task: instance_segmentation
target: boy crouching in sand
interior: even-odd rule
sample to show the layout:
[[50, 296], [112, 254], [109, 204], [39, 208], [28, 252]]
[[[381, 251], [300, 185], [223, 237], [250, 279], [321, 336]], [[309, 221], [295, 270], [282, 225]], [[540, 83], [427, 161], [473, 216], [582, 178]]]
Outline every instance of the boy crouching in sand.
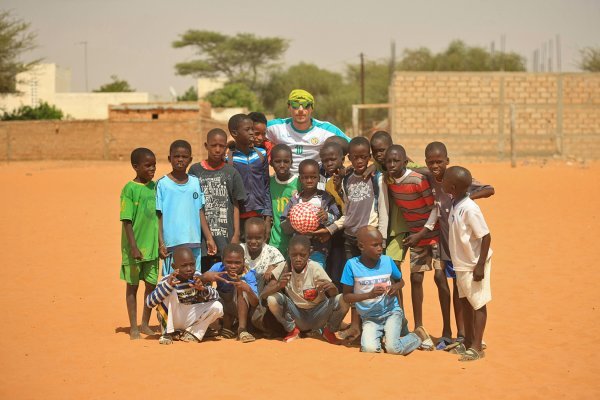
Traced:
[[482, 346], [482, 340], [487, 318], [487, 309], [486, 305], [491, 299], [490, 275], [492, 250], [490, 249], [491, 235], [480, 208], [468, 195], [468, 190], [472, 182], [472, 177], [469, 171], [462, 167], [455, 166], [447, 169], [443, 179], [443, 190], [454, 198], [449, 220], [449, 248], [456, 275], [459, 296], [462, 303], [465, 332], [465, 339], [463, 344], [456, 348], [458, 354], [462, 354], [460, 361], [472, 361], [477, 360], [485, 356]]
[[[146, 299], [146, 306], [150, 308], [157, 307], [158, 317], [163, 332], [158, 343], [169, 345], [175, 340], [180, 340], [186, 342], [200, 342], [204, 336], [209, 325], [223, 315], [223, 309], [217, 291], [211, 287], [204, 286], [200, 273], [196, 271], [196, 259], [191, 249], [187, 247], [178, 247], [174, 250], [172, 267], [175, 271], [162, 279], [158, 284], [156, 288]], [[204, 278], [208, 278], [208, 274]]]
[[343, 287], [345, 302], [356, 304], [356, 308], [362, 320], [361, 351], [380, 353], [383, 335], [385, 335], [385, 348], [387, 353], [405, 355], [409, 354], [421, 345], [422, 339], [415, 333], [409, 333], [404, 313], [398, 302], [398, 295], [403, 285], [402, 274], [394, 262], [389, 256], [383, 255], [383, 237], [377, 228], [370, 226], [364, 226], [357, 231], [357, 240], [361, 255], [348, 260], [344, 269], [341, 280]]

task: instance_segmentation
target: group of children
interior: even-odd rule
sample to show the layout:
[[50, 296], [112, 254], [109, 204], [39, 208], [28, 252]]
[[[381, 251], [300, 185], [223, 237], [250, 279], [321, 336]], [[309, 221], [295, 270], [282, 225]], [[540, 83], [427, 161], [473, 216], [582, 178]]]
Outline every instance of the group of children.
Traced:
[[[312, 159], [301, 160], [294, 174], [292, 149], [286, 144], [271, 144], [265, 139], [266, 118], [259, 113], [233, 115], [227, 126], [234, 142], [229, 144], [227, 132], [217, 128], [206, 133], [207, 159], [193, 164], [191, 144], [177, 139], [168, 150], [172, 171], [155, 183], [156, 157], [148, 148], [134, 149], [130, 159], [137, 176], [121, 192], [122, 250], [121, 278], [127, 282], [126, 300], [133, 339], [154, 333], [149, 326], [151, 309], [156, 307], [161, 328], [160, 344], [169, 344], [176, 340], [198, 342], [207, 336], [233, 337], [244, 343], [254, 341], [257, 333], [267, 337], [282, 337], [287, 343], [304, 335], [319, 335], [333, 344], [360, 338], [361, 351], [408, 355], [417, 348], [446, 350], [460, 355], [463, 362], [484, 357], [483, 333], [487, 316], [486, 304], [491, 300], [490, 279], [490, 232], [474, 199], [492, 196], [494, 188], [477, 183], [464, 167], [450, 167], [446, 147], [438, 141], [426, 146], [424, 167], [412, 162], [386, 131], [375, 132], [370, 139], [355, 136], [349, 143], [338, 135], [328, 138], [320, 148], [320, 163]], [[423, 326], [423, 283], [425, 272], [433, 270], [443, 319], [442, 337], [435, 344]], [[312, 233], [297, 233], [288, 218], [291, 209], [299, 203], [311, 203], [317, 206], [319, 225]], [[409, 251], [411, 294], [415, 329], [410, 333], [404, 311], [402, 266]], [[140, 279], [145, 282], [145, 302], [141, 327], [137, 326], [136, 295]], [[458, 333], [453, 340], [450, 318], [451, 297], [453, 301]], [[163, 260], [161, 278], [158, 282], [159, 258]], [[342, 321], [350, 310], [351, 324]], [[447, 278], [454, 282], [451, 296]]]

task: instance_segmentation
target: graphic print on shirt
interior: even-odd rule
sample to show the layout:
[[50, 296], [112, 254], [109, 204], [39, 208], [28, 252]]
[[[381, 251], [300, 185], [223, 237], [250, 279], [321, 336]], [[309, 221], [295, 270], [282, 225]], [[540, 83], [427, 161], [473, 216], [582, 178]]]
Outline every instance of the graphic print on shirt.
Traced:
[[[388, 289], [391, 285], [390, 274], [386, 274], [384, 275], [373, 276], [365, 277], [355, 278], [354, 293], [368, 293], [372, 291], [374, 287], [382, 287]], [[377, 298], [364, 300], [361, 302], [368, 303], [378, 302], [381, 296], [375, 297]]]
[[224, 174], [216, 174], [212, 176], [203, 176], [202, 181], [203, 189], [205, 193], [205, 205], [204, 209], [208, 224], [210, 226], [213, 236], [224, 237], [228, 238], [228, 210], [226, 206], [229, 202], [229, 196]]
[[371, 191], [370, 187], [368, 182], [364, 181], [359, 181], [348, 186], [348, 191], [347, 196], [350, 202], [359, 202], [368, 198]]

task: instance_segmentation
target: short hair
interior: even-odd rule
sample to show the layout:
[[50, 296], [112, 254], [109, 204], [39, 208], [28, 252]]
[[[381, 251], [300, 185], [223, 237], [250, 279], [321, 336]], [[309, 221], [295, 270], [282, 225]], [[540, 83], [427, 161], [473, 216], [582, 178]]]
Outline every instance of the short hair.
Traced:
[[370, 143], [369, 141], [366, 137], [360, 136], [356, 137], [355, 137], [350, 141], [349, 146], [349, 152], [351, 152], [354, 148], [362, 146], [365, 146], [370, 152]]
[[292, 151], [290, 147], [288, 145], [281, 143], [274, 146], [271, 151], [271, 159], [274, 155], [275, 154], [281, 152], [285, 152], [289, 154], [291, 158], [292, 157], [293, 157]]
[[331, 136], [325, 140], [324, 144], [331, 143], [336, 143], [341, 146], [343, 153], [344, 157], [348, 154], [349, 150], [349, 144], [348, 140], [344, 139], [343, 137], [337, 136]]
[[386, 155], [391, 152], [393, 151], [397, 151], [401, 153], [405, 158], [406, 156], [406, 152], [403, 146], [398, 144], [393, 144], [387, 149], [386, 154]]
[[307, 236], [303, 235], [294, 235], [290, 240], [288, 244], [288, 249], [290, 249], [295, 246], [299, 245], [305, 248], [310, 250], [311, 244], [310, 240]]
[[446, 170], [445, 174], [450, 180], [459, 190], [464, 190], [465, 192], [469, 188], [472, 183], [472, 176], [469, 170], [463, 167], [459, 166], [452, 166]]
[[441, 155], [446, 157], [448, 156], [447, 149], [444, 143], [440, 142], [431, 142], [426, 146], [425, 151], [425, 155], [427, 158], [427, 155], [432, 153], [437, 152], [441, 153]]
[[302, 161], [301, 161], [298, 168], [298, 172], [301, 173], [300, 171], [304, 168], [308, 166], [312, 166], [319, 170], [319, 164], [316, 160], [310, 159], [306, 159]]
[[227, 255], [232, 254], [240, 254], [244, 259], [244, 251], [243, 247], [239, 244], [235, 243], [229, 243], [224, 247], [223, 252], [223, 260]]
[[190, 143], [185, 140], [179, 139], [180, 140], [175, 140], [170, 146], [169, 150], [169, 154], [172, 154], [175, 149], [179, 148], [183, 148], [187, 149], [190, 153], [191, 155], [192, 151], [192, 148]]
[[240, 114], [236, 114], [231, 117], [228, 122], [228, 128], [229, 132], [236, 131], [242, 121], [246, 120], [250, 120], [249, 116], [245, 114], [241, 113]]
[[262, 113], [258, 112], [250, 112], [247, 116], [255, 123], [260, 123], [267, 124], [267, 120], [266, 116]]
[[321, 154], [326, 151], [331, 150], [332, 150], [339, 154], [339, 155], [342, 159], [345, 156], [342, 147], [336, 142], [330, 141], [332, 142], [325, 142], [323, 146], [322, 146], [320, 150], [320, 154]]
[[216, 136], [223, 136], [227, 141], [227, 134], [223, 129], [217, 128], [215, 128], [208, 131], [206, 139], [207, 141], [211, 139]]
[[141, 147], [133, 150], [131, 154], [130, 161], [131, 159], [131, 165], [137, 165], [143, 157], [148, 156], [156, 157], [155, 156], [155, 155], [150, 149]]
[[264, 230], [265, 226], [265, 222], [263, 218], [255, 217], [251, 217], [245, 221], [245, 225], [246, 229], [247, 227], [252, 225], [262, 227]]
[[370, 143], [371, 142], [372, 143], [377, 140], [383, 140], [390, 144], [390, 145], [394, 143], [391, 136], [388, 132], [379, 130], [381, 131], [376, 131], [371, 137]]

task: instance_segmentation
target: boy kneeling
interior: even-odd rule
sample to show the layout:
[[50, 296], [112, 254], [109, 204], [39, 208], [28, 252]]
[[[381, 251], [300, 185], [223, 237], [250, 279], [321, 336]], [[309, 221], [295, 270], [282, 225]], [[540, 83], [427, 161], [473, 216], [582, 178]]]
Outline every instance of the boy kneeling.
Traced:
[[261, 298], [266, 299], [270, 311], [283, 326], [287, 333], [284, 341], [289, 342], [299, 338], [301, 331], [311, 331], [323, 329], [322, 334], [327, 341], [333, 344], [340, 344], [334, 333], [337, 331], [349, 307], [323, 268], [316, 262], [309, 260], [311, 246], [309, 237], [297, 235], [290, 240], [288, 248], [291, 268], [286, 263], [282, 263], [272, 271], [272, 278], [261, 294]]
[[184, 247], [179, 247], [174, 250], [172, 267], [174, 272], [163, 278], [158, 284], [156, 288], [146, 299], [146, 305], [150, 308], [157, 307], [158, 317], [161, 327], [161, 336], [159, 340], [160, 344], [172, 344], [173, 340], [180, 340], [186, 342], [200, 342], [204, 336], [209, 325], [223, 315], [223, 309], [217, 291], [211, 287], [204, 286], [203, 280], [208, 281], [221, 278], [216, 276], [211, 279], [208, 273], [203, 276], [196, 269], [196, 260], [190, 248]]
[[377, 228], [370, 226], [364, 226], [358, 230], [357, 235], [358, 246], [362, 255], [348, 260], [344, 268], [341, 280], [343, 286], [344, 300], [349, 303], [355, 303], [362, 322], [361, 352], [381, 352], [381, 340], [385, 333], [385, 349], [387, 353], [405, 355], [409, 354], [421, 345], [422, 339], [414, 333], [409, 333], [403, 311], [399, 304], [397, 296], [404, 284], [400, 270], [389, 256], [382, 255], [383, 249], [383, 237]]

